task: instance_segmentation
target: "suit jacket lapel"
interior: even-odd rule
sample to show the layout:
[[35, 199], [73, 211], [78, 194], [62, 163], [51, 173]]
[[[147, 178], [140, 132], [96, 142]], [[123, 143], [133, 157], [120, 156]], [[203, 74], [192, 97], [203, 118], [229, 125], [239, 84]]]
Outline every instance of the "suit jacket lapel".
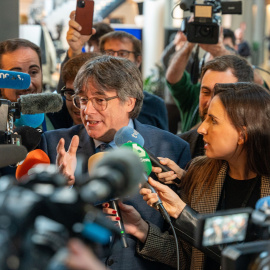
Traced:
[[149, 129], [146, 135], [146, 133], [145, 129], [141, 123], [137, 120], [135, 120], [137, 119], [133, 120], [134, 124], [134, 129], [138, 131], [142, 136], [144, 139], [144, 145], [141, 147], [144, 147], [152, 153], [154, 154], [155, 152], [156, 147], [153, 145], [153, 141], [154, 141], [150, 133], [150, 136], [149, 133]]
[[82, 154], [89, 158], [91, 155], [95, 154], [95, 147], [93, 139], [89, 136], [83, 125], [79, 132], [78, 137], [79, 135], [79, 144], [78, 148], [77, 153]]

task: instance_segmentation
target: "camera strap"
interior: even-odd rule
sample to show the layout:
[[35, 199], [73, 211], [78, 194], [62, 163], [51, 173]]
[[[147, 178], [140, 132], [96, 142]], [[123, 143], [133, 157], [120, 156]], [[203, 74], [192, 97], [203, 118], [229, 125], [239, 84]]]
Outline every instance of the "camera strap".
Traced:
[[[254, 190], [259, 177], [260, 176], [256, 176], [256, 177], [252, 182], [240, 207], [242, 208], [246, 207], [247, 204]], [[224, 183], [221, 196], [222, 198], [220, 205], [220, 210], [225, 210], [226, 208], [225, 197], [226, 199], [225, 190], [225, 183]], [[241, 181], [243, 180], [238, 180]]]

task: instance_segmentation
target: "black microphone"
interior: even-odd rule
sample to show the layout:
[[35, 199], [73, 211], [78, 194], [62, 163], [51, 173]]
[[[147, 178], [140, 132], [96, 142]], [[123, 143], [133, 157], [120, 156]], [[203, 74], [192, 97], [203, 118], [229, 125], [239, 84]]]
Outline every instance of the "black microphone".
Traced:
[[[131, 127], [125, 126], [116, 132], [114, 139], [116, 145], [120, 147], [124, 144], [129, 142], [133, 142], [138, 144], [143, 147], [144, 143], [144, 140], [140, 133]], [[169, 166], [163, 165], [161, 164], [159, 159], [154, 156], [150, 151], [144, 148], [143, 148], [148, 155], [150, 159], [153, 166], [161, 168], [163, 172], [168, 172], [173, 170], [168, 167]], [[178, 184], [182, 181], [178, 178], [174, 179], [174, 181]]]
[[5, 145], [0, 145], [0, 154], [1, 152], [0, 159], [0, 168], [5, 167], [10, 165], [15, 164], [25, 159], [25, 158], [27, 154], [27, 149], [23, 146], [13, 145], [7, 144], [3, 144]]
[[37, 129], [27, 126], [22, 126], [14, 129], [13, 132], [16, 133], [21, 136], [21, 144], [26, 147], [27, 151], [29, 152], [33, 150], [37, 147], [40, 142], [41, 138], [41, 131], [40, 133]]
[[39, 94], [33, 94], [23, 95], [19, 98], [17, 102], [11, 103], [12, 107], [20, 109], [21, 113], [26, 114], [50, 113], [61, 111], [63, 105], [63, 101], [61, 96], [60, 94], [48, 93], [41, 93]]
[[90, 178], [82, 183], [83, 187], [80, 193], [82, 199], [86, 202], [93, 204], [98, 204], [112, 200], [114, 198], [122, 198], [135, 192], [138, 188], [139, 183], [143, 181], [143, 167], [138, 156], [131, 151], [127, 149], [117, 149], [107, 153], [102, 160], [96, 163], [94, 167], [91, 172]]

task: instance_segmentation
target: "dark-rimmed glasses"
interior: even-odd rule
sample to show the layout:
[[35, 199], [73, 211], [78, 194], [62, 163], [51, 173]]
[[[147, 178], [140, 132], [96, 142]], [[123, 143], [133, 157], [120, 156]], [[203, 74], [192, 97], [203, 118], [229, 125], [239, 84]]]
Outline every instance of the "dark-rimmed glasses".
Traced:
[[88, 98], [83, 96], [75, 95], [71, 98], [73, 98], [73, 103], [75, 107], [81, 110], [84, 110], [86, 107], [89, 101], [91, 101], [94, 108], [98, 111], [105, 111], [108, 105], [108, 101], [112, 100], [119, 97], [117, 95], [112, 97], [104, 98], [96, 97]]
[[103, 53], [110, 56], [114, 56], [115, 54], [119, 57], [126, 58], [128, 58], [130, 54], [131, 53], [135, 54], [135, 52], [133, 51], [121, 50], [117, 51], [111, 50], [104, 50]]
[[67, 88], [65, 86], [61, 89], [61, 93], [66, 97], [66, 100], [71, 101], [73, 100], [72, 97], [75, 93], [75, 91], [73, 89]]

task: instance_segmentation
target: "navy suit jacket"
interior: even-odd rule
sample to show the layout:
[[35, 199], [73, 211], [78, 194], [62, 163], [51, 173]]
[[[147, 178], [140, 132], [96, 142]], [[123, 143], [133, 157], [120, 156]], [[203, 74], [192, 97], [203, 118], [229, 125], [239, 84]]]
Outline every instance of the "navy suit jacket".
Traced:
[[[163, 157], [167, 157], [175, 161], [183, 169], [190, 159], [189, 144], [173, 134], [149, 125], [145, 125], [134, 119], [134, 127], [143, 137], [145, 141], [144, 148], [148, 150], [156, 156]], [[125, 270], [127, 269], [132, 270], [153, 270], [164, 270], [171, 269], [170, 267], [163, 264], [149, 261], [139, 256], [136, 252], [136, 240], [133, 236], [127, 235], [129, 248], [122, 248], [120, 241], [116, 241], [113, 246], [110, 256], [105, 260], [110, 269]], [[79, 146], [76, 154], [84, 154], [88, 158], [95, 153], [95, 148], [93, 140], [87, 133], [83, 125], [79, 125], [66, 129], [62, 129], [46, 132], [43, 134], [40, 146], [48, 155], [52, 163], [55, 163], [56, 157], [56, 146], [60, 138], [65, 138], [65, 148], [68, 149], [71, 139], [74, 135], [78, 135], [80, 139]], [[127, 199], [123, 202], [134, 206], [141, 215], [143, 219], [147, 220], [164, 230], [168, 228], [159, 212], [148, 206], [141, 196], [138, 191], [138, 193]], [[164, 247], [164, 256], [166, 256], [166, 247]]]

